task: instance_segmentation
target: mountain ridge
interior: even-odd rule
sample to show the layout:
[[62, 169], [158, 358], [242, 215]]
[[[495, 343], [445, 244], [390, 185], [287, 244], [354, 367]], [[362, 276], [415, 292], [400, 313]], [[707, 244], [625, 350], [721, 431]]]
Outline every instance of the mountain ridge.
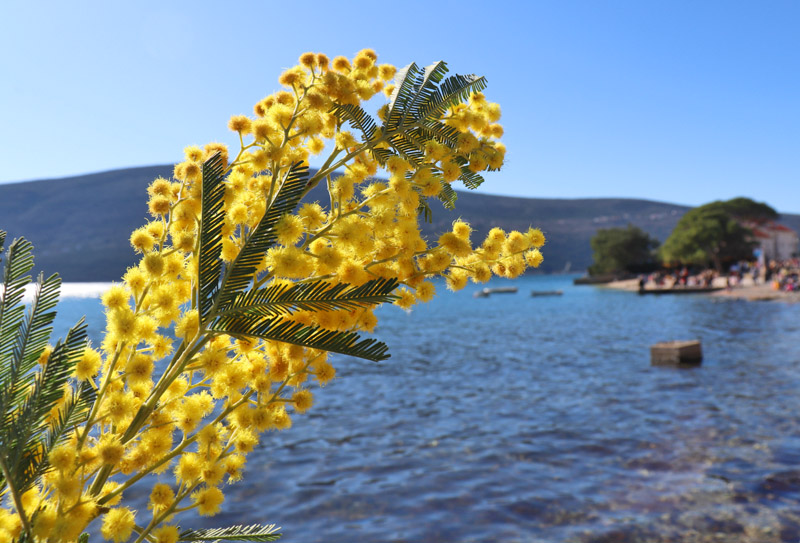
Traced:
[[[146, 187], [156, 177], [171, 177], [172, 165], [157, 165], [104, 171], [83, 175], [0, 184], [0, 229], [8, 231], [8, 240], [24, 235], [35, 245], [36, 269], [49, 274], [57, 271], [65, 281], [116, 281], [137, 259], [128, 242], [130, 232], [148, 220]], [[433, 222], [422, 224], [423, 234], [432, 242], [460, 216], [474, 228], [473, 243], [479, 243], [491, 227], [524, 230], [530, 226], [541, 227], [548, 239], [543, 251], [545, 258], [541, 271], [585, 270], [591, 263], [590, 238], [599, 228], [624, 227], [630, 222], [663, 242], [689, 206], [632, 198], [524, 198], [485, 194], [459, 190], [456, 210], [447, 210], [432, 199]], [[782, 223], [800, 231], [800, 215], [782, 215]], [[310, 200], [328, 201], [323, 187], [319, 186], [309, 194]]]

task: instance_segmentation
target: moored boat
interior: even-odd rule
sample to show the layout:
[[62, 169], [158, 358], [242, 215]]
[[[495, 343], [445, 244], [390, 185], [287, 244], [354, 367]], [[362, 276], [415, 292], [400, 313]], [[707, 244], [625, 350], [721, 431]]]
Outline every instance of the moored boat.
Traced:
[[473, 297], [487, 297], [491, 294], [504, 294], [517, 293], [519, 288], [515, 287], [502, 287], [488, 288], [488, 287], [474, 293]]
[[532, 297], [551, 296], [559, 296], [563, 295], [563, 291], [561, 290], [543, 291], [534, 291], [536, 290], [530, 292]]

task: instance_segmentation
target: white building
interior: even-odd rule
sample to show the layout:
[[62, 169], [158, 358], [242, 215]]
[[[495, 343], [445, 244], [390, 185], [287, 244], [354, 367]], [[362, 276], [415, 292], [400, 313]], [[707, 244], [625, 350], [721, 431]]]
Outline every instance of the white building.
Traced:
[[799, 247], [800, 239], [795, 231], [783, 225], [770, 221], [770, 222], [754, 225], [749, 225], [753, 232], [766, 261], [775, 260], [787, 260], [797, 256], [800, 251]]

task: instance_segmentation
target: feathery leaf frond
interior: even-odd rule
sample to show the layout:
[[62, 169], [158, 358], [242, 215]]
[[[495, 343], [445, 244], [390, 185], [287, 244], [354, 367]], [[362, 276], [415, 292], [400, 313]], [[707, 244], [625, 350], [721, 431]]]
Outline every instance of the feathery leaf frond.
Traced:
[[399, 283], [396, 278], [390, 279], [375, 279], [357, 287], [344, 283], [333, 284], [323, 281], [319, 281], [289, 285], [285, 284], [277, 284], [267, 288], [254, 290], [239, 294], [225, 307], [220, 310], [220, 314], [224, 316], [241, 313], [271, 317], [289, 314], [297, 310], [320, 311], [329, 311], [342, 309], [349, 310], [376, 305], [398, 299], [390, 293], [395, 290]]
[[436, 91], [432, 93], [424, 104], [421, 104], [417, 111], [419, 118], [426, 119], [436, 118], [443, 114], [447, 108], [452, 107], [467, 100], [472, 93], [479, 92], [485, 88], [488, 83], [485, 77], [472, 74], [466, 75], [460, 75], [456, 74], [445, 79]]
[[455, 209], [455, 203], [457, 199], [457, 194], [453, 188], [447, 183], [442, 183], [442, 187], [441, 191], [438, 196], [439, 199], [443, 204], [446, 209], [451, 210]]
[[293, 211], [297, 206], [302, 196], [308, 180], [308, 167], [299, 162], [290, 167], [285, 176], [276, 195], [262, 218], [250, 234], [245, 244], [233, 262], [229, 264], [221, 287], [218, 307], [226, 305], [236, 294], [245, 290], [250, 284], [261, 261], [269, 248], [275, 244], [277, 236], [276, 227], [278, 222], [284, 215]]
[[389, 100], [389, 110], [386, 121], [385, 126], [387, 130], [393, 130], [400, 126], [406, 108], [410, 105], [410, 101], [414, 94], [416, 80], [419, 73], [419, 67], [413, 62], [397, 72], [395, 79], [395, 88]]
[[343, 120], [348, 122], [352, 127], [361, 131], [364, 136], [364, 141], [371, 141], [374, 137], [376, 127], [376, 123], [372, 117], [364, 110], [359, 106], [351, 104], [336, 104], [332, 110], [332, 112]]
[[[0, 430], [0, 450], [5, 454], [12, 473], [18, 478], [12, 482], [16, 492], [23, 492], [34, 484], [37, 476], [45, 470], [48, 451], [47, 442], [57, 443], [61, 436], [52, 436], [51, 428], [47, 422], [48, 415], [60, 402], [64, 395], [64, 388], [87, 343], [86, 326], [82, 318], [68, 333], [64, 340], [57, 343], [49, 357], [47, 363], [41, 371], [35, 374], [32, 388], [20, 406], [11, 412], [10, 423]], [[85, 412], [85, 403], [79, 396], [77, 407], [81, 408], [81, 413]], [[68, 424], [77, 414], [69, 413], [63, 423]]]
[[482, 176], [470, 170], [468, 166], [469, 162], [461, 156], [455, 156], [454, 159], [457, 164], [459, 164], [461, 170], [461, 174], [458, 179], [462, 181], [467, 188], [474, 189], [481, 185], [484, 181]]
[[65, 401], [59, 410], [58, 417], [51, 427], [48, 433], [47, 443], [48, 449], [55, 447], [67, 436], [67, 431], [72, 428], [79, 425], [85, 421], [89, 410], [95, 401], [97, 393], [95, 388], [91, 385], [89, 381], [83, 381], [78, 386], [77, 390], [73, 390], [71, 394]]
[[408, 106], [408, 116], [415, 120], [420, 119], [420, 110], [435, 94], [437, 90], [437, 86], [441, 81], [448, 70], [445, 61], [439, 61], [426, 67], [420, 75], [417, 82], [415, 83], [416, 89], [414, 96]]
[[[27, 315], [22, 301], [25, 289], [31, 283], [29, 273], [33, 266], [32, 245], [23, 237], [12, 242], [7, 254], [4, 283], [0, 300], [0, 456], [2, 460], [3, 473], [0, 477], [0, 494], [8, 490], [17, 498], [32, 486], [49, 468], [47, 459], [51, 450], [61, 442], [71, 428], [83, 422], [95, 397], [95, 392], [87, 381], [65, 398], [65, 390], [74, 368], [87, 344], [86, 327], [82, 320], [69, 331], [64, 341], [59, 341], [49, 355], [45, 364], [36, 372], [39, 360], [50, 338], [61, 282], [57, 274], [46, 279], [40, 274]], [[0, 246], [4, 241], [5, 233], [0, 231]], [[52, 413], [61, 404], [54, 419]]]
[[424, 222], [431, 224], [433, 221], [433, 213], [426, 197], [420, 197], [420, 201], [417, 210], [417, 214], [422, 215]]
[[16, 344], [15, 338], [19, 327], [23, 320], [24, 314], [24, 307], [21, 303], [25, 290], [31, 279], [29, 273], [33, 266], [32, 244], [23, 238], [17, 238], [11, 244], [7, 252], [4, 275], [4, 283], [0, 297], [0, 368], [7, 368], [9, 359], [13, 354]]
[[422, 71], [413, 63], [397, 73], [395, 91], [390, 100], [390, 108], [385, 127], [387, 131], [401, 130], [403, 126], [414, 124], [423, 125], [438, 118], [449, 108], [467, 100], [471, 94], [483, 90], [488, 83], [485, 77], [473, 75], [453, 75], [444, 80], [444, 76], [448, 71], [446, 63], [440, 61], [427, 67]]
[[371, 339], [359, 340], [359, 335], [353, 332], [333, 331], [314, 326], [309, 326], [279, 317], [269, 318], [243, 314], [219, 317], [211, 326], [211, 330], [237, 337], [251, 337], [293, 344], [314, 349], [329, 351], [374, 361], [389, 359], [388, 348], [384, 343]]
[[405, 159], [415, 167], [419, 167], [424, 158], [424, 152], [423, 147], [413, 140], [411, 140], [408, 133], [393, 135], [389, 140], [389, 142], [394, 149]]
[[[416, 168], [424, 161], [426, 143], [436, 141], [453, 150], [457, 149], [459, 131], [441, 122], [439, 118], [448, 108], [468, 100], [471, 94], [484, 89], [487, 83], [486, 78], [473, 75], [455, 75], [444, 79], [447, 69], [446, 63], [439, 61], [420, 71], [414, 63], [398, 72], [395, 90], [390, 101], [390, 109], [385, 126], [389, 143], [400, 156], [407, 160]], [[476, 188], [484, 181], [481, 176], [469, 170], [467, 160], [459, 156], [458, 161], [461, 171], [459, 178], [470, 189]], [[440, 198], [449, 209], [455, 204], [454, 192], [446, 191]], [[391, 154], [384, 149], [382, 153], [373, 153], [382, 165]]]
[[96, 399], [96, 392], [94, 388], [87, 380], [80, 384], [78, 389], [74, 390], [59, 409], [56, 420], [51, 425], [44, 439], [40, 440], [44, 461], [37, 462], [30, 471], [30, 478], [34, 481], [46, 473], [50, 467], [46, 460], [50, 452], [67, 438], [70, 430], [86, 421], [92, 405]]
[[390, 103], [390, 110], [387, 117], [386, 126], [387, 131], [399, 130], [411, 121], [415, 121], [419, 119], [418, 113], [419, 107], [435, 94], [436, 86], [447, 71], [446, 63], [440, 61], [427, 67], [421, 71], [413, 63], [399, 72], [396, 77], [397, 84]]
[[57, 304], [61, 282], [60, 277], [54, 274], [45, 281], [40, 273], [38, 282], [35, 286], [34, 296], [29, 309], [27, 318], [21, 321], [16, 331], [16, 337], [11, 355], [0, 368], [0, 383], [9, 383], [10, 387], [0, 387], [0, 412], [7, 413], [20, 404], [28, 388], [27, 378], [29, 373], [36, 365], [39, 358], [44, 351], [52, 333], [52, 324], [56, 314], [53, 310]]
[[222, 246], [222, 229], [224, 221], [224, 162], [221, 153], [215, 153], [212, 157], [205, 161], [202, 167], [202, 209], [200, 223], [200, 240], [198, 264], [198, 305], [201, 324], [205, 322], [219, 290], [219, 283], [222, 270], [222, 262], [220, 258]]
[[422, 139], [426, 141], [433, 139], [448, 146], [452, 149], [457, 148], [458, 144], [458, 137], [460, 133], [454, 128], [438, 121], [425, 120], [417, 127], [411, 131], [418, 139]]
[[389, 150], [384, 148], [374, 148], [370, 150], [370, 151], [377, 162], [383, 167], [385, 168], [387, 160], [394, 154]]
[[270, 542], [278, 540], [282, 534], [277, 532], [278, 528], [274, 525], [256, 525], [244, 526], [240, 525], [223, 528], [219, 528], [199, 530], [188, 530], [180, 533], [178, 541], [238, 541], [261, 542]]

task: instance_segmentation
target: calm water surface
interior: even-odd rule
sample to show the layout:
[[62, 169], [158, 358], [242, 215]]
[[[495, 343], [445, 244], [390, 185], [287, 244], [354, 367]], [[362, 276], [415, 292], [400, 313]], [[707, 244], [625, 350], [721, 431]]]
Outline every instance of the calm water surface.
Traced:
[[[315, 393], [315, 407], [288, 431], [267, 434], [248, 461], [245, 481], [227, 488], [223, 515], [198, 521], [206, 528], [241, 523], [278, 523], [287, 542], [524, 542], [799, 541], [800, 524], [800, 305], [722, 300], [700, 296], [648, 297], [591, 287], [573, 287], [569, 275], [518, 279], [519, 294], [474, 298], [475, 285], [455, 294], [447, 293], [407, 314], [394, 307], [382, 308], [376, 337], [390, 344], [392, 359], [379, 364], [343, 357], [336, 358], [337, 380]], [[705, 357], [702, 367], [685, 370], [649, 367], [649, 346], [657, 341], [701, 338]], [[97, 300], [64, 299], [58, 318], [63, 324], [86, 312], [98, 344], [103, 319]], [[134, 507], [146, 512], [146, 490], [125, 494]], [[562, 297], [529, 298], [531, 290], [564, 289]]]

